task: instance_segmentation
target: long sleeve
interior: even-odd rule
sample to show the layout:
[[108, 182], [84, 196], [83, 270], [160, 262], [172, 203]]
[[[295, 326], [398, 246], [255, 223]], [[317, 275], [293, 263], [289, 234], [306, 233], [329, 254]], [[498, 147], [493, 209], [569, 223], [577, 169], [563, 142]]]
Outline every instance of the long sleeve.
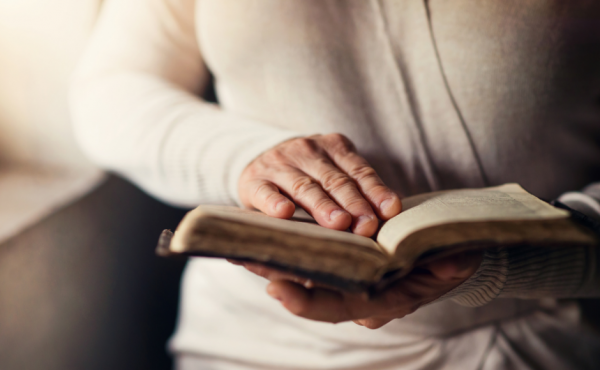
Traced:
[[215, 203], [230, 204], [238, 203], [237, 184], [241, 171], [259, 154], [281, 142], [298, 135], [297, 133], [266, 125], [227, 111], [199, 99], [196, 95], [207, 86], [209, 75], [201, 56], [195, 31], [195, 0], [107, 0], [104, 5], [88, 47], [73, 80], [70, 99], [77, 139], [89, 157], [102, 166], [128, 178], [156, 197], [177, 205], [191, 207], [201, 203]]
[[[490, 249], [485, 252], [481, 266], [470, 279], [444, 297], [451, 298], [458, 303], [467, 306], [481, 306], [496, 298], [524, 298], [532, 299], [549, 297], [554, 298], [579, 298], [600, 296], [600, 254], [596, 247], [556, 248], [533, 247], [525, 248]], [[593, 184], [578, 192], [568, 192], [559, 197], [560, 201], [596, 220], [600, 220], [600, 184]]]

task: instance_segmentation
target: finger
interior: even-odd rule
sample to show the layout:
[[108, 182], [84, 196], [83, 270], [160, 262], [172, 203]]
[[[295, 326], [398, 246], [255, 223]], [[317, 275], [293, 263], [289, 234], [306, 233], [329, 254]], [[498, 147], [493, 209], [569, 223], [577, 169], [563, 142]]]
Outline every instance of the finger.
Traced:
[[275, 281], [268, 285], [267, 289], [267, 293], [274, 298], [280, 301], [285, 308], [293, 314], [302, 317], [312, 320], [330, 322], [335, 323], [353, 319], [347, 315], [345, 309], [343, 302], [343, 298], [340, 293], [329, 290], [319, 288], [310, 290], [304, 288], [300, 285], [285, 281]]
[[309, 289], [315, 286], [314, 282], [310, 279], [300, 277], [291, 273], [284, 272], [271, 268], [270, 268], [258, 263], [250, 263], [246, 262], [243, 265], [247, 270], [255, 274], [271, 281], [285, 280], [290, 281], [303, 286], [307, 289]]
[[356, 182], [361, 192], [370, 203], [381, 219], [386, 220], [400, 213], [402, 206], [399, 197], [390, 189], [386, 186], [376, 172], [363, 157], [357, 154], [353, 145], [345, 136], [338, 134], [330, 134], [319, 138], [327, 144], [322, 146], [326, 149], [327, 153], [334, 163], [338, 167]]
[[243, 266], [245, 262], [233, 259], [226, 259], [227, 261], [228, 262], [235, 265], [239, 266]]
[[301, 169], [313, 178], [317, 180], [326, 193], [351, 215], [353, 219], [352, 227], [352, 231], [357, 234], [365, 236], [371, 236], [377, 231], [378, 225], [377, 217], [370, 204], [359, 190], [354, 180], [334, 165], [327, 157], [322, 156], [303, 163]]
[[369, 329], [377, 329], [385, 325], [390, 322], [393, 318], [384, 318], [374, 317], [372, 318], [367, 318], [363, 319], [353, 320], [354, 323], [360, 326], [363, 326]]
[[280, 218], [290, 218], [294, 213], [295, 207], [292, 201], [280, 193], [278, 188], [271, 182], [262, 179], [258, 179], [246, 182], [242, 190], [251, 195], [244, 198], [249, 199], [249, 205], [261, 211], [270, 216]]
[[[391, 314], [398, 315], [395, 317], [401, 317], [410, 312], [403, 313], [403, 309], [405, 305], [390, 306], [384, 299], [379, 299], [367, 301], [363, 300], [359, 295], [344, 295], [338, 292], [326, 289], [318, 288], [308, 290], [297, 284], [285, 281], [276, 281], [269, 284], [267, 291], [271, 296], [279, 300], [287, 310], [298, 316], [318, 321], [323, 321], [335, 323], [346, 321], [366, 318], [374, 316], [387, 316]], [[407, 306], [412, 310], [412, 305]]]
[[432, 262], [423, 267], [431, 272], [431, 274], [442, 281], [461, 280], [467, 279], [469, 277], [478, 269], [483, 257], [482, 251], [473, 251], [469, 252], [461, 253], [444, 258], [440, 260]]
[[320, 225], [337, 230], [346, 230], [352, 224], [352, 216], [336, 203], [325, 192], [317, 181], [302, 171], [289, 166], [286, 166], [277, 172], [268, 174], [269, 180], [278, 186], [281, 190], [287, 194], [300, 206], [310, 213]]
[[306, 138], [296, 140], [291, 144], [287, 155], [290, 159], [292, 165], [316, 181], [321, 187], [327, 195], [352, 216], [352, 231], [360, 235], [371, 236], [375, 233], [378, 227], [378, 222], [377, 217], [370, 204], [359, 191], [355, 182], [351, 178], [332, 163], [324, 149], [317, 141], [321, 136]]
[[[445, 294], [460, 284], [462, 282], [458, 280], [441, 280], [428, 272], [411, 275], [403, 279], [401, 288], [403, 292], [404, 296], [408, 296], [416, 305], [413, 309], [416, 309], [424, 304], [431, 302]], [[392, 306], [395, 299], [394, 294], [395, 289], [390, 289], [390, 291], [385, 293], [391, 294], [387, 298], [388, 301]]]

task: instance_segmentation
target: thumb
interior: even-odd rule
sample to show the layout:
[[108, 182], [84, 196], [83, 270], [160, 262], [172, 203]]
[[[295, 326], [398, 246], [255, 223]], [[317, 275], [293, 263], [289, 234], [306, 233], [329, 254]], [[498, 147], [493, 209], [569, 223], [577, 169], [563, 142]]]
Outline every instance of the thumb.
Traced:
[[477, 251], [473, 251], [456, 254], [430, 263], [424, 267], [433, 275], [437, 278], [443, 281], [448, 281], [456, 279], [466, 279], [472, 275], [478, 268], [483, 258], [483, 252], [479, 250]]

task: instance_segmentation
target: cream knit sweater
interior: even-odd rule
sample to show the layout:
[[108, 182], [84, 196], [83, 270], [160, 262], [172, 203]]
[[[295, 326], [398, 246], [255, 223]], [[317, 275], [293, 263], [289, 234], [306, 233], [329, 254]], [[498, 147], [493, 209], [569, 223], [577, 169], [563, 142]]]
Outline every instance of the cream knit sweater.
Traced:
[[[576, 191], [600, 179], [600, 110], [598, 104], [600, 81], [600, 8], [595, 5], [554, 6], [543, 1], [522, 3], [487, 1], [475, 7], [466, 1], [186, 0], [107, 0], [72, 89], [72, 109], [80, 143], [94, 161], [129, 178], [150, 193], [170, 203], [190, 207], [203, 203], [238, 204], [237, 185], [242, 169], [260, 153], [289, 138], [317, 133], [341, 132], [348, 136], [391, 188], [404, 195], [449, 188], [472, 187], [517, 182], [536, 195], [550, 200], [568, 192], [563, 201], [600, 219], [599, 185]], [[566, 339], [578, 331], [575, 321], [559, 316], [565, 306], [503, 297], [544, 298], [600, 296], [596, 250], [582, 249], [526, 249], [488, 252], [478, 272], [453, 293], [454, 300], [474, 308], [461, 307], [450, 301], [435, 303], [372, 333], [348, 323], [335, 326], [294, 318], [264, 296], [264, 282], [235, 267], [216, 261], [193, 260], [186, 271], [179, 329], [172, 343], [174, 351], [274, 367], [327, 368], [355, 366], [359, 368], [426, 368], [442, 361], [449, 366], [477, 360], [489, 367], [512, 356], [526, 357], [537, 367], [545, 357], [566, 368], [579, 360], [562, 343], [530, 347], [531, 338], [542, 342], [549, 325]], [[531, 337], [503, 335], [512, 351], [499, 347], [497, 323], [528, 325], [542, 312], [550, 317], [530, 327]], [[197, 98], [209, 82], [209, 69], [215, 77], [220, 105], [212, 105]], [[452, 347], [453, 339], [457, 348], [470, 348], [469, 355]]]

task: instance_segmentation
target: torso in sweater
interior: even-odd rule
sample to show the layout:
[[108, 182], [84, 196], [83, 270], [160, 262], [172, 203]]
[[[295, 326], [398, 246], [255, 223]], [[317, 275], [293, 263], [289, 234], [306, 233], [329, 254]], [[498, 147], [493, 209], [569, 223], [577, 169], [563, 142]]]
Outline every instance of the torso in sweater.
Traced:
[[[234, 202], [239, 173], [255, 156], [283, 140], [302, 134], [338, 132], [346, 134], [392, 188], [404, 195], [445, 188], [474, 187], [516, 181], [538, 196], [550, 198], [600, 180], [600, 22], [600, 4], [570, 1], [486, 1], [473, 4], [466, 1], [314, 0], [135, 0], [108, 2], [80, 73], [78, 88], [73, 96], [78, 135], [85, 149], [100, 163], [131, 178], [153, 194], [179, 204]], [[449, 301], [433, 304], [373, 332], [348, 322], [334, 326], [293, 317], [264, 293], [265, 282], [236, 266], [213, 260], [192, 260], [185, 274], [179, 328], [171, 345], [175, 351], [265, 365], [299, 368], [409, 368], [477, 368], [464, 361], [494, 354], [500, 361], [515, 356], [541, 359], [569, 357], [572, 333], [576, 333], [576, 315], [558, 317], [562, 307], [540, 310], [540, 302], [499, 298], [484, 307], [466, 308]], [[210, 107], [189, 93], [200, 84], [201, 57], [215, 76], [220, 107]], [[519, 315], [538, 315], [519, 322]], [[573, 275], [581, 274], [581, 263]]]
[[466, 1], [250, 1], [243, 4], [228, 0], [199, 1], [197, 9], [198, 36], [204, 58], [216, 77], [220, 102], [226, 109], [270, 124], [308, 133], [342, 132], [351, 138], [389, 184], [404, 194], [447, 188], [489, 185], [516, 181], [538, 196], [552, 198], [567, 190], [578, 190], [600, 178], [600, 24], [600, 5], [577, 2], [536, 1], [525, 3], [488, 1], [474, 5]]

